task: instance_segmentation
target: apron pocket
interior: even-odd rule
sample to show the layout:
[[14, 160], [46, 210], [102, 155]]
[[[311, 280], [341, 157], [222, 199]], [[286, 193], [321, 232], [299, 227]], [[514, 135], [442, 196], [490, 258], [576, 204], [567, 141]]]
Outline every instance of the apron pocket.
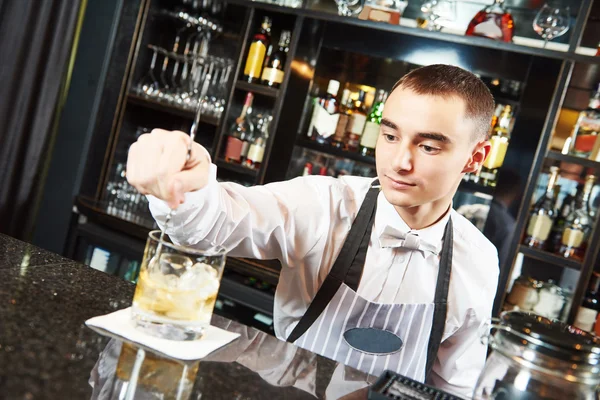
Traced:
[[395, 353], [401, 350], [403, 346], [403, 342], [401, 338], [391, 332], [383, 330], [371, 328], [353, 328], [344, 332], [343, 336], [348, 345], [360, 352], [378, 355], [385, 355]]

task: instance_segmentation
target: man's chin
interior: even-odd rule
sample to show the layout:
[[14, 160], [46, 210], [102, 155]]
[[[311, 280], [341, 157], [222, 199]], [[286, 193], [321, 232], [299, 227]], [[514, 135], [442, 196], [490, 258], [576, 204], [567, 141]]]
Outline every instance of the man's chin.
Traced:
[[425, 203], [421, 198], [418, 198], [412, 193], [390, 189], [382, 186], [383, 193], [389, 203], [396, 207], [407, 208], [418, 206]]

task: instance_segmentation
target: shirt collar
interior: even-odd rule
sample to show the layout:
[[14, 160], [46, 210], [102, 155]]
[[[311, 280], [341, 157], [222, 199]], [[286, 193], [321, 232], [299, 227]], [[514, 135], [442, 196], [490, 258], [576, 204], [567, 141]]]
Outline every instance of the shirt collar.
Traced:
[[[388, 202], [384, 195], [383, 191], [380, 191], [377, 201], [377, 207], [374, 228], [377, 234], [378, 239], [380, 239], [386, 227], [389, 226], [403, 232], [411, 232], [416, 234], [424, 241], [434, 246], [439, 254], [442, 247], [442, 241], [446, 225], [450, 217], [452, 204], [441, 219], [434, 224], [426, 228], [417, 230], [409, 227], [402, 218], [391, 203]], [[379, 241], [380, 246], [383, 244]]]

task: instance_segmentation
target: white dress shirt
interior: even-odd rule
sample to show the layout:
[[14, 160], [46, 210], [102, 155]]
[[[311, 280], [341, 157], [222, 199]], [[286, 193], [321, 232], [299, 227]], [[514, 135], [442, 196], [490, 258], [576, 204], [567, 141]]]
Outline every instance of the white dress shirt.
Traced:
[[[373, 179], [347, 176], [341, 177], [308, 176], [262, 186], [246, 187], [233, 183], [221, 183], [216, 181], [216, 168], [213, 163], [209, 183], [203, 189], [187, 194], [184, 202], [177, 210], [167, 231], [174, 242], [205, 249], [218, 245], [226, 247], [229, 256], [262, 259], [279, 259], [282, 265], [274, 306], [274, 325], [276, 334], [281, 340], [287, 337], [305, 312], [334, 263]], [[470, 397], [485, 361], [486, 347], [481, 343], [479, 329], [483, 321], [490, 317], [499, 273], [496, 248], [468, 221], [452, 209], [439, 222], [425, 229], [413, 230], [424, 241], [441, 250], [443, 233], [448, 218], [452, 215], [454, 243], [446, 322], [444, 334], [430, 383], [459, 395]], [[358, 294], [369, 301], [385, 303], [431, 303], [434, 298], [440, 257], [426, 251], [381, 247], [379, 239], [387, 226], [406, 232], [411, 230], [380, 191], [374, 225]], [[169, 209], [165, 202], [148, 195], [152, 214], [162, 229]]]

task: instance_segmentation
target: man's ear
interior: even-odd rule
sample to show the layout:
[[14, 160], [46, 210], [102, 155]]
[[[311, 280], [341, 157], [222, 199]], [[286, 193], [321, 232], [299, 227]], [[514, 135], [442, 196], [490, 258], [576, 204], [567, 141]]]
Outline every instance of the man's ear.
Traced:
[[478, 171], [488, 156], [490, 152], [491, 148], [491, 144], [489, 140], [485, 140], [477, 143], [473, 149], [473, 151], [469, 159], [462, 172], [465, 173], [474, 173]]

